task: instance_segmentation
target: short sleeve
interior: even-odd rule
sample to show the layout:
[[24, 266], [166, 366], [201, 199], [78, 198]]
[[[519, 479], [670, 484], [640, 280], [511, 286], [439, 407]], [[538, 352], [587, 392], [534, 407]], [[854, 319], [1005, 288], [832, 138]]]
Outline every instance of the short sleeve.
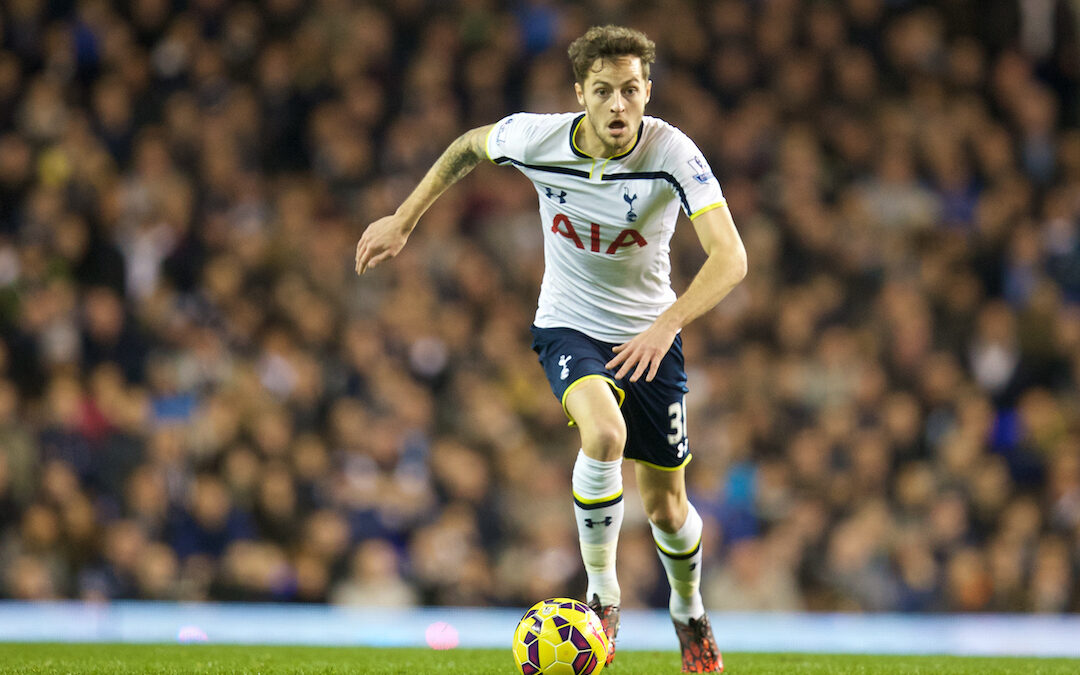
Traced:
[[727, 204], [719, 183], [703, 155], [694, 142], [680, 132], [677, 140], [672, 146], [670, 161], [671, 171], [677, 183], [677, 189], [683, 193], [679, 195], [686, 215], [692, 220], [700, 214]]
[[536, 115], [527, 113], [516, 113], [503, 118], [494, 124], [488, 135], [486, 142], [486, 149], [489, 160], [497, 164], [503, 164], [513, 159], [524, 162], [529, 140], [535, 132], [536, 122]]

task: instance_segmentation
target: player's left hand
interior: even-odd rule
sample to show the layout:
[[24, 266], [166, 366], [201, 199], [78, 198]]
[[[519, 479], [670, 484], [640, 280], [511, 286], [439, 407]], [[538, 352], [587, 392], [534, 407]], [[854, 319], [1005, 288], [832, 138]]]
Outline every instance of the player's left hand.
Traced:
[[677, 329], [669, 327], [656, 321], [647, 329], [630, 340], [613, 348], [616, 356], [606, 364], [606, 368], [611, 369], [618, 368], [614, 378], [619, 381], [632, 371], [629, 382], [637, 382], [644, 373], [646, 382], [651, 382], [654, 378], [662, 360], [670, 348], [677, 334]]

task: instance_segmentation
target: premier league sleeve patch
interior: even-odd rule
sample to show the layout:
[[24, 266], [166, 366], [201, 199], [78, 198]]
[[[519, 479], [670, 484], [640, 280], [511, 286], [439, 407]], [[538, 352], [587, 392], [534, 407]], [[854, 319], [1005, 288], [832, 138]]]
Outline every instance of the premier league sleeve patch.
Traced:
[[696, 156], [688, 161], [691, 171], [692, 176], [698, 183], [705, 184], [714, 179], [714, 176], [705, 160], [700, 156]]
[[496, 134], [495, 143], [500, 148], [505, 146], [509, 130], [511, 125], [515, 121], [515, 116], [509, 116], [500, 124]]

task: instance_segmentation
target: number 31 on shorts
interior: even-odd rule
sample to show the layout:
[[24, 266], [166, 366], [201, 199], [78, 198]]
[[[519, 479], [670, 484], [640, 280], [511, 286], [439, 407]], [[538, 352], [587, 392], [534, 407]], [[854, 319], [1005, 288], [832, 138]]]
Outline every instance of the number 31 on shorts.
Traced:
[[676, 447], [678, 451], [677, 457], [681, 458], [686, 454], [688, 447], [686, 439], [686, 415], [685, 396], [680, 401], [674, 402], [669, 406], [668, 411], [672, 433], [667, 434], [667, 438], [670, 445]]

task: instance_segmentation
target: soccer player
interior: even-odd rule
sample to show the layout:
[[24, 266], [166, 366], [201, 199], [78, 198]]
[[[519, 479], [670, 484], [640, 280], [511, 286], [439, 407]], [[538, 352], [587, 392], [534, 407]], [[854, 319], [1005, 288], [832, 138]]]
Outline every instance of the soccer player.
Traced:
[[[620, 590], [616, 576], [616, 546], [623, 515], [622, 458], [636, 460], [636, 477], [660, 557], [671, 585], [670, 610], [681, 645], [684, 672], [720, 672], [723, 664], [700, 595], [702, 519], [687, 499], [683, 469], [690, 460], [685, 409], [686, 380], [679, 329], [715, 306], [746, 275], [746, 254], [717, 181], [696, 145], [675, 127], [643, 113], [653, 88], [649, 73], [656, 45], [642, 33], [621, 26], [594, 27], [569, 46], [577, 98], [584, 112], [557, 114], [513, 114], [494, 124], [470, 130], [454, 141], [395, 212], [370, 224], [358, 242], [355, 260], [358, 275], [399, 253], [419, 219], [440, 194], [485, 158], [499, 165], [513, 165], [535, 184], [544, 236], [545, 270], [532, 332], [535, 348], [553, 391], [582, 441], [572, 473], [572, 490], [581, 550], [588, 577], [586, 597], [614, 641], [619, 625]], [[669, 245], [680, 207], [690, 219], [708, 257], [683, 295], [677, 298], [669, 283]]]

